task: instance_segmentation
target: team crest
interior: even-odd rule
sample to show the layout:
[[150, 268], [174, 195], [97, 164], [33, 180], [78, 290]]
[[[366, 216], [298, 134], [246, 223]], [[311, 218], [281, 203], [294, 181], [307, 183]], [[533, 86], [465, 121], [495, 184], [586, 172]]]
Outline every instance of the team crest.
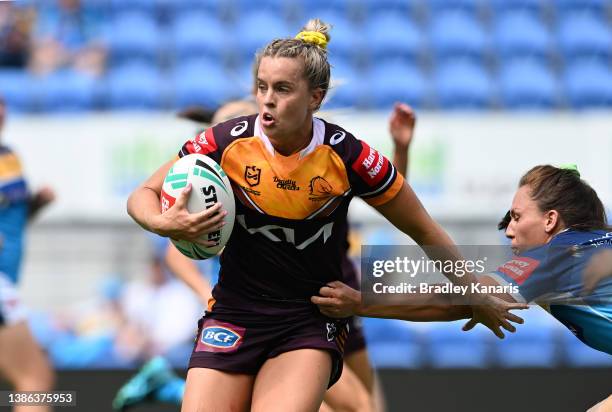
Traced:
[[310, 200], [318, 201], [327, 199], [332, 196], [332, 192], [333, 188], [322, 176], [317, 176], [312, 178], [309, 184], [309, 190], [310, 188], [309, 197]]
[[246, 166], [245, 169], [245, 179], [246, 181], [251, 187], [256, 186], [260, 183], [261, 168], [257, 168], [256, 166]]

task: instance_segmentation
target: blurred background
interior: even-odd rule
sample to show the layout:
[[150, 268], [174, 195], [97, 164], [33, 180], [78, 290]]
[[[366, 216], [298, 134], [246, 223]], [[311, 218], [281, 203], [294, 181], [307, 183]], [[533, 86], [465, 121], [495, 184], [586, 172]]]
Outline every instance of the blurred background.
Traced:
[[[88, 370], [132, 370], [151, 354], [165, 354], [177, 369], [185, 367], [201, 306], [188, 290], [175, 282], [161, 263], [159, 242], [147, 235], [128, 218], [124, 204], [131, 190], [178, 150], [183, 142], [194, 135], [199, 126], [177, 118], [174, 113], [192, 104], [214, 109], [227, 100], [248, 96], [252, 82], [251, 67], [256, 50], [273, 38], [294, 35], [309, 18], [318, 17], [333, 25], [329, 48], [334, 86], [320, 115], [341, 125], [389, 156], [392, 146], [386, 119], [395, 101], [407, 101], [418, 113], [416, 136], [410, 149], [409, 181], [427, 208], [460, 245], [500, 245], [506, 240], [494, 227], [509, 207], [519, 177], [533, 165], [575, 163], [609, 208], [612, 203], [612, 0], [211, 0], [28, 0], [0, 2], [0, 91], [9, 109], [1, 141], [17, 150], [32, 188], [47, 184], [56, 190], [57, 200], [30, 229], [20, 291], [31, 312], [32, 328], [59, 370], [86, 374]], [[548, 393], [557, 400], [544, 410], [583, 410], [605, 396], [612, 374], [612, 357], [584, 346], [572, 334], [538, 308], [531, 308], [519, 333], [501, 342], [484, 330], [462, 333], [458, 324], [423, 324], [364, 319], [372, 360], [381, 370], [393, 407], [421, 381], [436, 391], [453, 381], [476, 382], [519, 379], [544, 400]], [[411, 244], [358, 199], [351, 208], [355, 244]], [[570, 384], [593, 389], [593, 398], [562, 397], [557, 388]], [[203, 261], [201, 271], [214, 281], [217, 262]], [[121, 382], [107, 375], [110, 394]], [[466, 405], [487, 405], [478, 401], [466, 399]]]

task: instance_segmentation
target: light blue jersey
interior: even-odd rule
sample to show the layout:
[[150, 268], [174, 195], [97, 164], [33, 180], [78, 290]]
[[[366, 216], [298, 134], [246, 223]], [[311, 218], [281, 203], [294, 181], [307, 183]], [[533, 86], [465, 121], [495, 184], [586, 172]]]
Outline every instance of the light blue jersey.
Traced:
[[17, 283], [23, 252], [24, 234], [28, 216], [29, 192], [23, 174], [20, 162], [16, 155], [9, 148], [0, 145], [0, 272], [4, 273], [12, 282]]

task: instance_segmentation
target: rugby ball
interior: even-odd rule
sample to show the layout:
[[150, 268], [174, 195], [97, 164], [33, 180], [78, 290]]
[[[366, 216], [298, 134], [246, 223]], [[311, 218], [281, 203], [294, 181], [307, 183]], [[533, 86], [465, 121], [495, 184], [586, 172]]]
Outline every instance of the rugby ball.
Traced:
[[162, 213], [168, 210], [174, 203], [188, 183], [191, 183], [192, 187], [187, 204], [187, 208], [190, 213], [197, 213], [209, 208], [218, 202], [222, 204], [222, 208], [228, 212], [224, 219], [226, 223], [220, 230], [203, 235], [202, 240], [218, 241], [218, 246], [207, 247], [187, 241], [171, 239], [172, 242], [181, 253], [192, 259], [207, 259], [218, 254], [226, 244], [232, 232], [235, 216], [235, 206], [233, 193], [229, 179], [223, 170], [213, 159], [201, 154], [189, 154], [177, 160], [170, 169], [163, 183], [161, 195], [161, 209]]

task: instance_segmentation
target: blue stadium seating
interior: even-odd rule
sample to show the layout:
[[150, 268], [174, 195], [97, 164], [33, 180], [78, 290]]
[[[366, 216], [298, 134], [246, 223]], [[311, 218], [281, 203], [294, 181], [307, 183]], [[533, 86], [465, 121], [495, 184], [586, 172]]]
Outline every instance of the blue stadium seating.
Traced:
[[133, 12], [140, 12], [154, 14], [163, 1], [164, 0], [132, 0], [128, 1], [122, 0], [111, 0], [109, 1], [111, 9], [116, 13]]
[[[495, 344], [496, 356], [496, 360], [497, 364], [503, 367], [539, 367], [541, 368], [557, 366], [559, 354], [555, 335], [556, 329], [548, 324], [543, 322], [532, 322], [527, 316], [523, 325], [517, 325], [517, 331], [514, 333], [505, 333], [506, 336], [504, 340], [497, 340]], [[527, 312], [522, 312], [517, 314], [520, 316]]]
[[612, 355], [596, 350], [583, 343], [569, 331], [565, 331], [562, 335], [563, 351], [564, 362], [568, 365], [574, 367], [612, 367]]
[[491, 361], [491, 336], [494, 336], [485, 328], [479, 326], [470, 331], [466, 332], [461, 330], [464, 321], [457, 322], [442, 322], [433, 324], [426, 334], [428, 355], [429, 363], [433, 366], [439, 368], [483, 368], [488, 367]]
[[225, 56], [231, 45], [230, 40], [231, 36], [227, 26], [222, 24], [219, 20], [212, 17], [204, 13], [197, 13], [189, 12], [178, 15], [174, 20], [170, 30], [170, 36], [174, 44], [173, 49], [179, 59], [198, 57], [209, 57], [220, 61], [216, 64], [222, 64]]
[[148, 61], [155, 65], [163, 46], [165, 39], [154, 19], [142, 13], [127, 13], [118, 15], [110, 25], [109, 35], [108, 39], [112, 58], [116, 61], [120, 62], [127, 58], [133, 59], [138, 58]]
[[401, 17], [396, 13], [390, 12], [385, 12], [376, 14], [369, 18], [364, 29], [367, 40], [367, 46], [370, 51], [370, 64], [377, 65], [382, 59], [395, 58], [399, 58], [416, 59], [422, 56], [424, 52], [424, 38], [421, 29], [412, 21], [407, 16]]
[[505, 107], [513, 109], [550, 109], [560, 105], [560, 100], [558, 82], [554, 74], [547, 65], [530, 59], [511, 61], [502, 66], [499, 78], [500, 92], [502, 103]]
[[444, 10], [462, 10], [471, 12], [475, 12], [482, 8], [485, 3], [481, 0], [430, 0], [425, 2], [431, 9], [433, 14]]
[[371, 99], [376, 108], [390, 109], [395, 102], [399, 101], [403, 101], [408, 103], [416, 108], [423, 107], [427, 102], [429, 96], [428, 83], [420, 69], [416, 66], [401, 63], [391, 62], [392, 63], [376, 65], [371, 71], [365, 81], [371, 86]]
[[378, 12], [391, 12], [402, 17], [408, 17], [408, 15], [416, 14], [416, 12], [421, 4], [421, 0], [362, 0], [363, 7], [368, 15], [374, 14]]
[[537, 15], [542, 12], [543, 8], [544, 8], [545, 0], [492, 0], [491, 2], [494, 9], [499, 12], [518, 11], [527, 11], [533, 13]]
[[612, 8], [612, 3], [608, 0], [556, 0], [556, 6], [560, 13], [572, 13], [584, 11], [589, 11], [604, 14]]
[[356, 25], [343, 15], [336, 11], [328, 9], [317, 14], [317, 17], [334, 26], [331, 32], [331, 41], [328, 46], [330, 56], [349, 59], [352, 64], [358, 65], [368, 58], [366, 51], [369, 45], [368, 44], [362, 28]]
[[424, 360], [421, 342], [417, 333], [410, 327], [409, 323], [396, 320], [367, 318], [363, 318], [363, 329], [368, 346], [368, 352], [371, 360], [375, 367], [390, 367], [413, 368], [421, 366]]
[[370, 86], [364, 80], [362, 73], [356, 69], [354, 65], [347, 63], [342, 60], [334, 59], [332, 62], [332, 73], [331, 89], [328, 93], [327, 99], [324, 106], [325, 109], [354, 107], [361, 108], [365, 107], [369, 104], [370, 92]]
[[541, 20], [531, 13], [523, 11], [504, 13], [497, 19], [494, 31], [495, 47], [500, 56], [504, 59], [516, 57], [534, 56], [542, 58], [548, 58], [554, 49], [553, 46], [552, 36], [549, 30]]
[[35, 94], [38, 107], [42, 110], [49, 112], [90, 110], [95, 108], [97, 88], [96, 78], [70, 70], [65, 70], [51, 74], [40, 79], [36, 83], [36, 90]]
[[594, 107], [612, 107], [612, 73], [609, 66], [605, 63], [595, 60], [589, 60], [585, 61], [579, 61], [567, 66], [565, 71], [564, 80], [567, 97], [571, 107], [579, 109]]
[[470, 14], [462, 12], [451, 11], [438, 14], [432, 17], [430, 25], [430, 39], [434, 55], [440, 59], [462, 57], [466, 56], [483, 60], [489, 51], [489, 42], [488, 37], [480, 21]]
[[207, 107], [213, 108], [232, 98], [237, 98], [242, 97], [245, 93], [241, 90], [237, 89], [238, 84], [230, 79], [227, 73], [217, 66], [212, 66], [205, 60], [200, 61], [192, 61], [178, 66], [173, 74], [174, 82], [173, 80], [175, 94], [174, 99], [174, 107], [181, 108], [191, 105], [201, 105]]
[[167, 84], [158, 69], [149, 65], [136, 63], [124, 65], [112, 70], [107, 76], [109, 105], [111, 109], [160, 109], [166, 106], [167, 97], [165, 88]]
[[494, 100], [494, 87], [492, 79], [489, 73], [481, 66], [472, 62], [459, 60], [447, 63], [438, 69], [434, 79], [438, 104], [441, 108], [450, 109], [485, 109], [490, 107]]
[[612, 32], [610, 29], [610, 25], [606, 23], [605, 19], [589, 13], [581, 13], [569, 15], [559, 21], [558, 34], [558, 39], [561, 49], [569, 60], [579, 57], [592, 56], [598, 56], [607, 59], [612, 56]]
[[0, 70], [0, 95], [4, 98], [9, 110], [18, 112], [34, 110], [33, 94], [34, 84], [32, 77], [22, 70], [10, 69]]
[[237, 21], [233, 29], [240, 33], [240, 37], [236, 45], [243, 57], [251, 58], [255, 55], [256, 51], [262, 48], [273, 39], [278, 38], [289, 37], [293, 32], [286, 24], [285, 20], [276, 13], [260, 11], [241, 16]]

